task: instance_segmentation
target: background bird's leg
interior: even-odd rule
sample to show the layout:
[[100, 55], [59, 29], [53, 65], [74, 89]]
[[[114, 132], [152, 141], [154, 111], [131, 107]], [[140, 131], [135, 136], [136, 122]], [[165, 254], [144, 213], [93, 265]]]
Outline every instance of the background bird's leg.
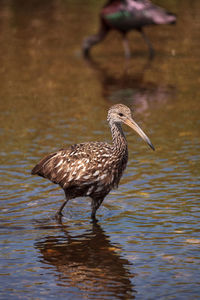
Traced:
[[153, 59], [155, 53], [151, 43], [150, 41], [142, 29], [137, 30], [140, 32], [148, 48], [149, 52], [149, 58], [152, 59]]
[[130, 59], [131, 55], [129, 44], [128, 40], [125, 33], [124, 35], [123, 33], [123, 45], [126, 59]]
[[[59, 219], [63, 216], [62, 211], [64, 207], [67, 203], [69, 200], [69, 199], [66, 199], [62, 204], [56, 213], [55, 217], [57, 218], [55, 219]], [[67, 196], [65, 192], [66, 198], [68, 197]]]
[[83, 55], [85, 58], [89, 58], [90, 56], [90, 49], [95, 45], [102, 41], [106, 36], [108, 32], [108, 31], [104, 24], [102, 23], [101, 22], [100, 28], [97, 34], [91, 36], [85, 39], [84, 39], [82, 47]]
[[96, 212], [97, 210], [100, 206], [103, 201], [104, 197], [103, 199], [92, 199], [91, 205], [92, 209], [91, 218], [93, 221], [97, 221], [96, 216]]

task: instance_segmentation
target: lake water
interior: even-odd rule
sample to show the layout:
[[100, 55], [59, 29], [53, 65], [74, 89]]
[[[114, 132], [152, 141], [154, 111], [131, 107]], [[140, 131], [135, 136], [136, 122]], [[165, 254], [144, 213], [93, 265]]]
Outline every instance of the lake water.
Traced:
[[[200, 182], [199, 177], [200, 129], [200, 51], [200, 4], [198, 0], [154, 1], [178, 15], [178, 23], [174, 26], [150, 27], [146, 31], [156, 51], [155, 59], [149, 63], [145, 44], [137, 32], [130, 32], [129, 37], [131, 44], [132, 58], [127, 62], [124, 57], [120, 34], [111, 32], [106, 39], [92, 50], [92, 62], [83, 61], [80, 49], [83, 37], [95, 33], [98, 27], [98, 12], [104, 1], [53, 0], [43, 1], [0, 1], [0, 158], [1, 162], [0, 175], [0, 244], [1, 250], [0, 299], [177, 299], [200, 299], [200, 233], [199, 226]], [[115, 103], [123, 103], [131, 107], [135, 119], [151, 139], [156, 148], [155, 153], [131, 130], [124, 126], [129, 146], [129, 163], [118, 189], [111, 192], [106, 198], [97, 213], [99, 221], [96, 225], [90, 222], [90, 198], [70, 200], [64, 211], [63, 223], [55, 222], [54, 214], [64, 199], [63, 190], [48, 181], [30, 174], [32, 168], [42, 156], [72, 144], [87, 141], [110, 141], [110, 132], [106, 120], [108, 108]]]

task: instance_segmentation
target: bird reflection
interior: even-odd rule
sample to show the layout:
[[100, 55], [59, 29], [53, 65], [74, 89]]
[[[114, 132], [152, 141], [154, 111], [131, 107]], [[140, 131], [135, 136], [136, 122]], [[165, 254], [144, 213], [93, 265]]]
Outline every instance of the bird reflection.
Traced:
[[[133, 276], [128, 269], [131, 265], [129, 261], [121, 257], [118, 252], [120, 249], [110, 243], [109, 239], [105, 234], [101, 227], [96, 222], [92, 226], [92, 230], [87, 231], [86, 233], [74, 236], [70, 235], [68, 228], [60, 223], [60, 234], [56, 236], [47, 236], [41, 240], [35, 242], [35, 247], [41, 252], [40, 260], [44, 265], [45, 270], [48, 264], [50, 270], [54, 266], [58, 272], [59, 284], [72, 287], [76, 289], [78, 288], [83, 294], [87, 291], [87, 295], [97, 295], [103, 297], [110, 296], [116, 299], [133, 299], [135, 292], [130, 278]], [[41, 226], [41, 230], [46, 228]]]
[[152, 67], [153, 61], [148, 60], [144, 64], [139, 71], [133, 72], [132, 68], [130, 69], [129, 62], [125, 62], [123, 71], [120, 70], [121, 73], [115, 73], [108, 70], [108, 68], [104, 67], [98, 62], [90, 58], [85, 60], [87, 66], [95, 71], [102, 86], [102, 93], [104, 98], [108, 100], [111, 104], [122, 103], [134, 109], [135, 112], [143, 114], [143, 116], [147, 115], [151, 112], [151, 108], [160, 107], [167, 103], [170, 99], [174, 99], [176, 91], [175, 87], [171, 85], [167, 85], [163, 83], [157, 83], [145, 80], [145, 75], [148, 70]]

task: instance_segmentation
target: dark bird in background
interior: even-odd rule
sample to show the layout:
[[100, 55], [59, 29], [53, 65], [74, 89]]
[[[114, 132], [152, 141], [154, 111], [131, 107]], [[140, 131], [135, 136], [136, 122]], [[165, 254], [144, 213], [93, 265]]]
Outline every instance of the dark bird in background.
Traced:
[[65, 193], [66, 199], [57, 212], [55, 216], [59, 219], [62, 215], [62, 211], [68, 200], [78, 197], [85, 196], [83, 197], [89, 196], [92, 200], [91, 204], [92, 208], [91, 218], [95, 220], [96, 211], [99, 207], [110, 190], [118, 186], [121, 177], [126, 167], [128, 159], [128, 151], [127, 142], [121, 126], [122, 123], [126, 124], [136, 131], [149, 146], [154, 150], [154, 148], [150, 140], [132, 118], [130, 109], [126, 106], [121, 104], [116, 104], [109, 109], [107, 119], [111, 130], [113, 143], [111, 144], [100, 142], [91, 142], [72, 145], [69, 149], [62, 149], [46, 156], [33, 168], [32, 173], [34, 175], [36, 174], [52, 181], [53, 183], [58, 184], [62, 187]]
[[174, 24], [176, 21], [176, 16], [173, 14], [168, 12], [164, 9], [151, 3], [149, 0], [109, 0], [100, 11], [100, 26], [97, 34], [91, 36], [85, 39], [82, 46], [83, 52], [84, 57], [89, 57], [90, 53], [90, 49], [96, 44], [102, 41], [106, 36], [110, 30], [115, 30], [119, 31], [122, 35], [123, 39], [123, 44], [126, 58], [130, 58], [130, 50], [127, 38], [126, 36], [128, 32], [132, 30], [136, 30], [141, 33], [144, 40], [148, 47], [149, 51], [150, 58], [153, 58], [154, 54], [154, 50], [149, 40], [143, 31], [143, 27], [149, 25], [170, 24]]

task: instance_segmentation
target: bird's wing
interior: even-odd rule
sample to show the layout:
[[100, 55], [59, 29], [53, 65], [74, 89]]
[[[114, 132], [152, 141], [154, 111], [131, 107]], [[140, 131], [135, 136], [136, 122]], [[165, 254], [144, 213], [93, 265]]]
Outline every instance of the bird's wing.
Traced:
[[31, 174], [34, 175], [36, 174], [45, 178], [47, 178], [53, 182], [55, 183], [59, 183], [59, 169], [63, 168], [66, 164], [67, 162], [66, 158], [67, 150], [61, 150], [50, 154], [46, 156], [42, 159], [39, 162], [32, 170]]
[[97, 172], [97, 168], [100, 167], [99, 163], [101, 159], [100, 156], [102, 155], [96, 155], [98, 148], [98, 143], [87, 143], [85, 144], [80, 144], [72, 146], [69, 149], [65, 150], [64, 149], [54, 153], [48, 155], [41, 160], [33, 169], [31, 173], [41, 176], [50, 180], [54, 183], [59, 184], [63, 188], [69, 187], [73, 185], [82, 184], [90, 184], [94, 182], [98, 179], [99, 172]]

